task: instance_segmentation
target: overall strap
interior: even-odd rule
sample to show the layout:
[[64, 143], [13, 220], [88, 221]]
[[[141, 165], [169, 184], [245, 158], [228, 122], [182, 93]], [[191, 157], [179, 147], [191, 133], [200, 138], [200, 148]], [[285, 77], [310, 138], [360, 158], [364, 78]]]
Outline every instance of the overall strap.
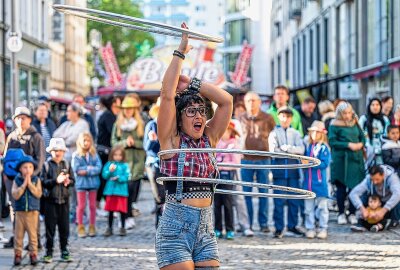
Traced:
[[[181, 152], [179, 153], [178, 162], [178, 168], [177, 177], [181, 177], [183, 176], [186, 153], [187, 152]], [[181, 180], [177, 180], [176, 193], [176, 201], [179, 203], [181, 203], [183, 190], [183, 179], [179, 179]], [[184, 149], [188, 148], [188, 145], [182, 140], [180, 147], [182, 149]]]
[[[213, 153], [212, 152], [208, 152], [208, 155], [215, 169], [215, 174], [214, 178], [217, 179], [219, 178], [219, 172], [217, 164], [217, 161]], [[205, 144], [206, 148], [211, 148], [211, 147], [208, 140], [205, 140]], [[216, 188], [217, 184], [212, 184], [212, 189], [214, 195]], [[212, 204], [213, 202], [214, 196], [212, 196]]]

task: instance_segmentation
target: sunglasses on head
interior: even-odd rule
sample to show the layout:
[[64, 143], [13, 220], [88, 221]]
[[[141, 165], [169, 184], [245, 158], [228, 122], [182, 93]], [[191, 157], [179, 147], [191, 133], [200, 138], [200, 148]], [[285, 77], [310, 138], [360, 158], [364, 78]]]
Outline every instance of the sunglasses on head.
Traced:
[[206, 115], [208, 112], [208, 108], [204, 106], [200, 106], [202, 107], [188, 107], [182, 110], [183, 111], [185, 111], [186, 116], [189, 117], [193, 117], [195, 116], [197, 112], [199, 112], [201, 116], [206, 116]]

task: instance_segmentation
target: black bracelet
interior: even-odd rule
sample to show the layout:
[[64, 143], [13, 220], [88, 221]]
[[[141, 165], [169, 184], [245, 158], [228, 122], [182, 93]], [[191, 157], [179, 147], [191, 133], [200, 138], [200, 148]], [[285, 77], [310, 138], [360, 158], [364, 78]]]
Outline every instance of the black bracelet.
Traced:
[[185, 55], [181, 52], [177, 50], [174, 50], [173, 55], [176, 56], [177, 56], [183, 60], [185, 59]]
[[200, 92], [201, 84], [202, 86], [202, 81], [199, 79], [195, 77], [193, 78], [192, 79], [189, 84], [188, 89], [194, 91], [198, 93]]

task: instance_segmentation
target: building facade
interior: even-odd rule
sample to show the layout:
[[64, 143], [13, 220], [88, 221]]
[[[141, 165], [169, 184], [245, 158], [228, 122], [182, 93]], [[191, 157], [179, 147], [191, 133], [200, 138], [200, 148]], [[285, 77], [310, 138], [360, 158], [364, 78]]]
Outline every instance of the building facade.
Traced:
[[248, 76], [252, 79], [249, 84], [243, 87], [247, 90], [252, 90], [264, 95], [270, 93], [269, 75], [269, 67], [266, 63], [268, 63], [270, 22], [269, 18], [271, 11], [271, 1], [255, 0], [227, 0], [225, 3], [225, 14], [223, 18], [225, 38], [225, 42], [222, 51], [224, 55], [224, 69], [226, 73], [234, 71], [237, 60], [242, 50], [244, 40], [255, 49], [253, 50], [250, 68]]
[[[145, 0], [141, 0], [140, 5], [145, 19], [179, 27], [182, 22], [186, 22], [190, 29], [211, 35], [219, 36], [223, 36], [223, 26], [221, 23], [221, 19], [223, 15], [223, 8], [224, 0]], [[168, 45], [180, 42], [176, 38], [163, 35], [154, 35], [156, 46]], [[197, 45], [198, 41], [192, 41], [191, 44]]]
[[365, 105], [369, 97], [376, 96], [393, 95], [397, 104], [400, 100], [400, 7], [400, 1], [390, 0], [386, 1], [374, 0], [278, 0], [273, 2], [271, 21], [270, 69], [271, 87], [280, 83], [288, 86], [296, 93], [295, 97], [301, 99], [301, 96], [310, 94], [319, 99], [329, 99], [342, 98], [350, 100], [362, 114], [365, 110]]

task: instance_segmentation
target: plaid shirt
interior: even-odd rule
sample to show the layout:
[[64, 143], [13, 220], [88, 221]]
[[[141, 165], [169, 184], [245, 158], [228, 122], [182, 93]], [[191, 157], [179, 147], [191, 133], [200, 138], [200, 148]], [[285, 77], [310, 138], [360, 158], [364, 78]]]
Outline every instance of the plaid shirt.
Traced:
[[[210, 178], [214, 178], [216, 174], [216, 169], [211, 161], [208, 153], [193, 153], [187, 152], [185, 159], [183, 176], [188, 177]], [[177, 176], [178, 170], [178, 160], [179, 154], [175, 154], [172, 158], [168, 159], [160, 159], [160, 169], [161, 173], [167, 176]], [[208, 136], [204, 135], [202, 136], [197, 143], [190, 137], [182, 133], [181, 132], [180, 138], [181, 142], [184, 141], [188, 146], [188, 148], [206, 148], [206, 142], [209, 142]]]

